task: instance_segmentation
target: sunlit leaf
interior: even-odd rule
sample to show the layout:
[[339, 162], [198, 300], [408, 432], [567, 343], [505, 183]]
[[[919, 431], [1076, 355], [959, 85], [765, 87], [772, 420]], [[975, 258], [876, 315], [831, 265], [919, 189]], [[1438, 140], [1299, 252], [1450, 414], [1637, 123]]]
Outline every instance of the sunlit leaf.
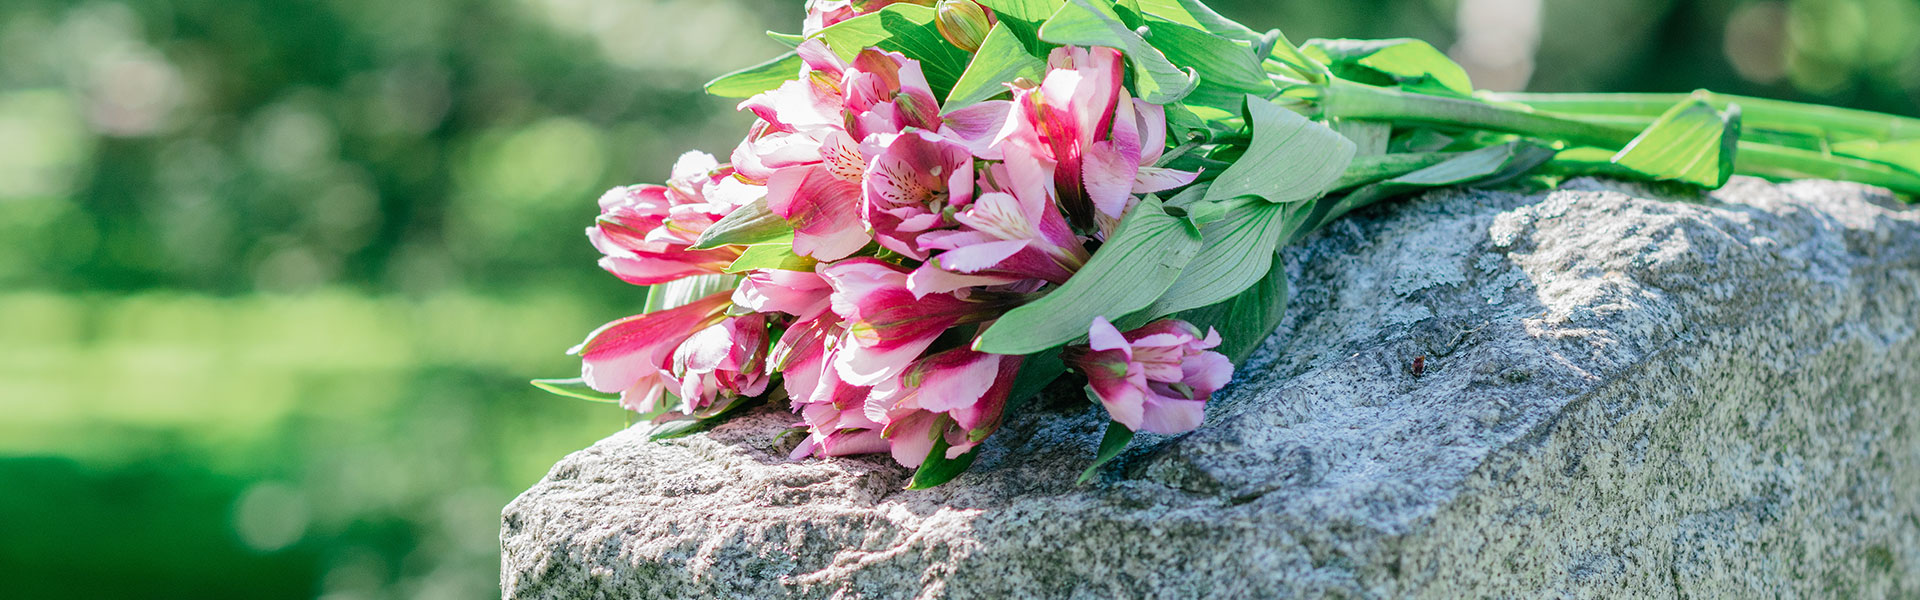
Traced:
[[707, 228], [690, 248], [696, 250], [710, 249], [728, 245], [749, 245], [777, 241], [793, 236], [793, 228], [788, 221], [771, 212], [764, 197], [737, 208]]
[[1040, 40], [1038, 32], [1041, 25], [1064, 4], [1066, 0], [978, 0], [981, 4], [993, 10], [998, 23], [1007, 25], [1009, 29], [1026, 47], [1029, 53], [1039, 56], [1045, 56], [1051, 45]]
[[1733, 173], [1740, 131], [1740, 106], [1732, 105], [1723, 113], [1701, 98], [1691, 97], [1670, 109], [1644, 130], [1612, 158], [1612, 162], [1654, 179], [1679, 181], [1711, 188], [1723, 186]]
[[1161, 104], [1177, 101], [1193, 89], [1198, 82], [1194, 75], [1173, 65], [1162, 52], [1147, 42], [1121, 20], [1110, 4], [1088, 0], [1070, 0], [1041, 26], [1039, 35], [1042, 40], [1056, 44], [1111, 47], [1123, 52], [1132, 68], [1134, 89], [1140, 98], [1152, 103]]
[[698, 275], [664, 283], [648, 286], [648, 292], [643, 312], [648, 313], [680, 307], [715, 294], [732, 290], [738, 285], [739, 277], [734, 275], [711, 274], [713, 275]]
[[1250, 95], [1245, 97], [1246, 120], [1252, 125], [1252, 139], [1246, 152], [1215, 180], [1206, 197], [1210, 201], [1254, 195], [1275, 203], [1297, 202], [1317, 198], [1331, 189], [1355, 155], [1356, 145], [1335, 131], [1259, 97]]
[[796, 48], [806, 39], [804, 35], [782, 33], [773, 31], [766, 31], [765, 33], [769, 38], [790, 48]]
[[1308, 56], [1327, 64], [1335, 75], [1347, 80], [1383, 86], [1397, 86], [1408, 91], [1470, 97], [1473, 92], [1472, 85], [1464, 69], [1426, 42], [1417, 39], [1401, 38], [1380, 40], [1326, 39], [1310, 40], [1300, 49]]
[[778, 87], [785, 82], [798, 78], [803, 63], [797, 53], [791, 51], [771, 60], [741, 69], [714, 79], [705, 84], [705, 91], [711, 95], [730, 98], [746, 98]]
[[1161, 17], [1167, 20], [1203, 30], [1225, 38], [1248, 42], [1258, 42], [1262, 35], [1239, 23], [1223, 17], [1199, 0], [1139, 0], [1140, 9], [1147, 14]]
[[597, 402], [617, 403], [620, 398], [619, 394], [600, 392], [586, 385], [583, 379], [577, 377], [568, 379], [537, 379], [530, 382], [534, 386], [550, 393], [573, 398]]
[[1007, 91], [1005, 84], [1019, 77], [1025, 77], [1034, 81], [1040, 81], [1046, 71], [1046, 61], [1030, 53], [1004, 22], [993, 25], [979, 49], [943, 105], [943, 111], [952, 111], [984, 101]]
[[1086, 335], [1095, 316], [1113, 320], [1151, 305], [1172, 283], [1200, 248], [1200, 233], [1184, 220], [1166, 214], [1160, 201], [1148, 196], [1124, 218], [1117, 231], [1070, 280], [1038, 300], [1015, 309], [998, 319], [975, 343], [976, 350], [999, 354], [1030, 354], [1058, 346]]
[[813, 271], [818, 261], [812, 258], [798, 255], [793, 251], [791, 241], [783, 241], [751, 245], [726, 269], [726, 273], [743, 273], [750, 270], [763, 269], [773, 269], [795, 271]]
[[1086, 483], [1095, 477], [1099, 468], [1116, 458], [1124, 449], [1134, 436], [1134, 432], [1115, 420], [1110, 422], [1105, 431], [1095, 459], [1076, 481], [1076, 485]]

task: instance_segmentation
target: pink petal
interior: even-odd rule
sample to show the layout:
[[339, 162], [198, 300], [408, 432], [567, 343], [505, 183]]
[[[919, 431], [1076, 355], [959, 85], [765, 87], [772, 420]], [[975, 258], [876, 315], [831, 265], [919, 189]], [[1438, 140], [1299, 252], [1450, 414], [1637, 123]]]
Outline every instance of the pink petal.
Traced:
[[973, 273], [993, 268], [1028, 246], [1029, 242], [1021, 239], [1015, 239], [977, 244], [946, 251], [933, 259], [940, 268], [957, 273]]
[[1122, 334], [1103, 316], [1096, 316], [1090, 325], [1089, 340], [1088, 346], [1094, 350], [1120, 350], [1126, 352], [1128, 358], [1131, 359], [1131, 346]]
[[793, 223], [795, 230], [794, 250], [798, 254], [824, 261], [834, 260], [845, 257], [865, 246], [870, 241], [858, 216], [859, 187], [835, 176], [825, 166], [782, 168], [767, 181], [767, 197], [769, 210]]
[[1133, 180], [1131, 192], [1135, 194], [1151, 193], [1179, 187], [1192, 183], [1198, 176], [1199, 172], [1190, 172], [1158, 167], [1140, 167]]
[[907, 287], [914, 295], [916, 299], [932, 294], [944, 294], [970, 287], [980, 287], [1012, 283], [1020, 279], [1011, 277], [974, 275], [955, 273], [942, 269], [937, 263], [927, 263], [916, 269], [908, 278]]
[[1109, 217], [1119, 217], [1129, 203], [1131, 191], [1138, 169], [1136, 160], [1126, 156], [1111, 142], [1097, 142], [1087, 149], [1082, 167], [1083, 183], [1096, 210]]
[[1157, 400], [1149, 400], [1144, 405], [1139, 425], [1135, 430], [1170, 435], [1184, 433], [1195, 429], [1203, 422], [1205, 402], [1162, 398]]
[[988, 160], [1001, 160], [1004, 155], [1000, 146], [994, 143], [996, 135], [1005, 127], [1013, 106], [1012, 102], [1003, 100], [983, 102], [946, 113], [943, 118], [953, 136], [976, 157]]

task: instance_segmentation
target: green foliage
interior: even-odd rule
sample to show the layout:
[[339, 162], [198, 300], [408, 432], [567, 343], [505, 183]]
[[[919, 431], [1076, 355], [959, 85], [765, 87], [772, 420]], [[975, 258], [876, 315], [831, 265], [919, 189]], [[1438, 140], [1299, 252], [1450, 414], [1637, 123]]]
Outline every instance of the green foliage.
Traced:
[[704, 87], [707, 93], [725, 98], [745, 98], [777, 88], [782, 84], [798, 77], [804, 63], [796, 52], [788, 52], [765, 62], [737, 70], [709, 81]]
[[1734, 172], [1735, 156], [1740, 135], [1740, 108], [1736, 103], [1723, 112], [1716, 110], [1703, 99], [1695, 97], [1677, 104], [1665, 113], [1612, 158], [1612, 162], [1654, 179], [1673, 180], [1711, 188], [1723, 186]]
[[690, 248], [696, 250], [709, 249], [729, 245], [752, 245], [778, 241], [792, 237], [794, 230], [789, 222], [770, 211], [765, 198], [761, 198], [738, 208], [707, 228]]
[[1333, 130], [1256, 96], [1244, 96], [1246, 120], [1251, 124], [1252, 139], [1246, 152], [1214, 181], [1205, 198], [1209, 201], [1256, 196], [1275, 203], [1298, 202], [1317, 198], [1327, 192], [1340, 177], [1356, 152], [1355, 144]]
[[943, 105], [943, 111], [954, 111], [1007, 92], [1005, 83], [1023, 77], [1033, 81], [1040, 81], [1047, 65], [1044, 59], [1029, 52], [1005, 21], [992, 28]]
[[811, 258], [798, 255], [794, 252], [790, 239], [777, 242], [768, 242], [750, 246], [726, 269], [726, 273], [741, 273], [755, 269], [775, 269], [797, 271], [813, 271], [817, 261]]
[[1323, 39], [1309, 40], [1301, 49], [1306, 55], [1330, 67], [1333, 74], [1347, 80], [1375, 85], [1396, 86], [1408, 91], [1436, 94], [1448, 94], [1463, 97], [1472, 96], [1473, 88], [1465, 70], [1431, 45], [1422, 40], [1402, 38], [1385, 40]]
[[1179, 313], [1174, 316], [1204, 329], [1213, 328], [1222, 336], [1222, 344], [1215, 350], [1227, 356], [1236, 364], [1242, 364], [1251, 354], [1282, 322], [1288, 302], [1287, 277], [1281, 255], [1277, 254], [1269, 261], [1273, 266], [1258, 282], [1228, 300], [1209, 306]]
[[[1110, 421], [1106, 428], [1095, 459], [1077, 479], [1075, 484], [1085, 484], [1096, 476], [1099, 468], [1117, 457], [1134, 437], [1134, 432], [1117, 421]], [[1089, 397], [1097, 403], [1098, 399], [1090, 393]]]
[[620, 394], [600, 392], [591, 388], [580, 378], [570, 378], [568, 379], [536, 379], [529, 382], [536, 387], [555, 395], [596, 402], [603, 402], [616, 403], [620, 400]]
[[906, 489], [913, 490], [928, 489], [948, 482], [962, 474], [973, 464], [978, 451], [977, 447], [951, 459], [946, 456], [951, 447], [946, 436], [949, 429], [955, 426], [950, 418], [941, 417], [939, 422], [931, 431], [934, 443], [928, 455], [916, 470]]
[[1085, 336], [1096, 316], [1114, 320], [1148, 306], [1170, 286], [1201, 247], [1200, 233], [1185, 220], [1166, 214], [1160, 201], [1149, 195], [1126, 216], [1115, 233], [1071, 279], [1038, 300], [1008, 312], [985, 331], [975, 343], [976, 351], [1013, 355], [1030, 354], [1058, 346]]
[[936, 97], [946, 97], [967, 69], [971, 55], [947, 42], [935, 24], [936, 12], [933, 8], [911, 4], [892, 4], [878, 12], [864, 15], [827, 27], [814, 35], [824, 40], [841, 59], [851, 61], [863, 48], [874, 47], [896, 52], [920, 61], [923, 72]]
[[1274, 252], [1291, 222], [1296, 224], [1306, 218], [1312, 207], [1310, 203], [1276, 204], [1247, 200], [1243, 205], [1227, 213], [1226, 217], [1201, 228], [1203, 242], [1200, 251], [1169, 288], [1147, 311], [1151, 318], [1215, 304], [1236, 296], [1266, 276], [1272, 266]]
[[1159, 18], [1149, 18], [1146, 26], [1151, 34], [1150, 41], [1174, 66], [1187, 69], [1198, 75], [1198, 84], [1184, 102], [1231, 110], [1238, 109], [1246, 94], [1266, 95], [1274, 92], [1276, 87], [1261, 66], [1261, 58], [1247, 45], [1199, 29]]
[[648, 313], [680, 307], [715, 294], [729, 292], [738, 285], [739, 276], [722, 274], [693, 276], [665, 283], [648, 286], [648, 291], [643, 312]]

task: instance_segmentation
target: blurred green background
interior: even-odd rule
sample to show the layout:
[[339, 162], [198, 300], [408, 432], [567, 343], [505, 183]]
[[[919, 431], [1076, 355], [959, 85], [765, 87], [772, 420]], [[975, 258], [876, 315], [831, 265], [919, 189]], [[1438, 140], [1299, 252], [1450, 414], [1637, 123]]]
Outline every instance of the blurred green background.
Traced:
[[[496, 595], [498, 510], [560, 457], [624, 426], [618, 409], [544, 396], [524, 381], [577, 372], [564, 350], [597, 324], [638, 310], [641, 293], [600, 272], [582, 234], [605, 187], [662, 178], [677, 153], [694, 147], [725, 156], [748, 122], [726, 102], [699, 94], [704, 79], [780, 51], [760, 30], [797, 30], [798, 1], [614, 0], [8, 0], [0, 3], [0, 598], [470, 598]], [[1428, 39], [1466, 64], [1483, 87], [1553, 91], [1684, 91], [1699, 87], [1913, 114], [1920, 110], [1920, 0], [1346, 0], [1216, 1], [1217, 9], [1259, 27], [1283, 27], [1292, 38], [1413, 36]]]

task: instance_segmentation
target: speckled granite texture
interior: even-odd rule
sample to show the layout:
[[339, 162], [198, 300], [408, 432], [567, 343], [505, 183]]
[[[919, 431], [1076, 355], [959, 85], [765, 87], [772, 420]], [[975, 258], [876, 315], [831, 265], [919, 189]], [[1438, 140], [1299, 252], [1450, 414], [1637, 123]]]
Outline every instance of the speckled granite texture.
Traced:
[[[773, 444], [790, 417], [767, 408], [709, 433], [656, 444], [625, 431], [565, 459], [503, 512], [503, 592], [510, 598], [891, 598], [1602, 597], [1920, 597], [1920, 211], [1901, 211], [1883, 190], [1828, 182], [1769, 183], [1743, 179], [1707, 197], [1588, 179], [1542, 195], [1452, 190], [1372, 209], [1333, 225], [1288, 254], [1295, 298], [1286, 324], [1213, 406], [1200, 430], [1178, 437], [1145, 436], [1093, 485], [1071, 485], [1093, 455], [1104, 419], [1083, 401], [1053, 400], [1011, 417], [969, 474], [935, 491], [902, 491], [907, 472], [878, 458], [788, 463]], [[1427, 356], [1422, 378], [1408, 369], [1416, 356]]]

